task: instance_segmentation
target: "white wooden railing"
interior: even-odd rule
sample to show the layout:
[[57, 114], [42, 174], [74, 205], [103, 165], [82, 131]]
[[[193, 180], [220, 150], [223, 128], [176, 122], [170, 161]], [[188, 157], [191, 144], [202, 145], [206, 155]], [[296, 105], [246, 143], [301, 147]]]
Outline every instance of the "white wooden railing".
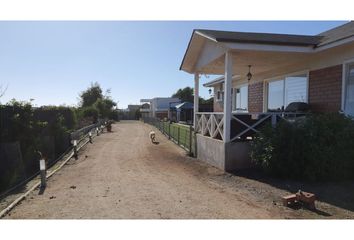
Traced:
[[221, 113], [217, 112], [198, 112], [196, 115], [196, 124], [195, 131], [200, 134], [204, 136], [208, 136], [212, 138], [224, 140], [223, 126], [224, 128], [224, 115], [221, 111]]
[[[281, 120], [291, 121], [300, 116], [308, 115], [305, 113], [279, 112], [260, 113], [232, 113], [231, 117], [231, 121], [235, 121], [237, 123], [231, 123], [231, 128], [229, 133], [231, 142], [236, 141], [241, 141], [248, 140], [252, 139], [254, 134], [258, 132], [260, 127], [265, 124], [269, 124], [274, 127]], [[216, 139], [224, 140], [224, 112], [198, 112], [196, 115], [196, 123], [195, 132], [200, 134], [206, 136]]]

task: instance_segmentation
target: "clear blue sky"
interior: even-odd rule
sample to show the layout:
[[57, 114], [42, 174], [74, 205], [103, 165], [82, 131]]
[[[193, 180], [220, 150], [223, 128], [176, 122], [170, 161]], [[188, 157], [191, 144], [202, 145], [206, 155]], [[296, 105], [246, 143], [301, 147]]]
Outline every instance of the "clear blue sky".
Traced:
[[[61, 104], [74, 105], [78, 103], [78, 94], [89, 86], [91, 82], [97, 82], [105, 89], [110, 88], [112, 98], [119, 102], [119, 108], [125, 108], [129, 104], [137, 104], [141, 98], [164, 97], [171, 96], [177, 89], [187, 86], [193, 86], [193, 76], [178, 70], [193, 29], [203, 28], [208, 29], [238, 31], [298, 34], [317, 34], [346, 22], [314, 22], [256, 21], [212, 22], [208, 21], [146, 22], [130, 22], [126, 21], [106, 22], [64, 22], [11, 22], [1, 21], [0, 26], [0, 85], [8, 86], [6, 93], [0, 100], [3, 104], [13, 98], [20, 100], [28, 100], [33, 98], [36, 105], [57, 105]], [[207, 89], [202, 87], [201, 96], [208, 97]], [[206, 81], [211, 79], [202, 79], [202, 83]]]

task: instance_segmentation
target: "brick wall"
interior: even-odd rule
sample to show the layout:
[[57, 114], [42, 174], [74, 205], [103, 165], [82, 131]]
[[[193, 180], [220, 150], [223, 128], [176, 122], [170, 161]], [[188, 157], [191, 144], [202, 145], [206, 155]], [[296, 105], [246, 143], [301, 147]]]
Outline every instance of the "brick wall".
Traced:
[[218, 101], [217, 103], [216, 98], [215, 96], [214, 98], [214, 103], [213, 108], [214, 112], [223, 112], [223, 101]]
[[258, 82], [260, 83], [250, 84], [248, 87], [248, 106], [249, 112], [263, 112], [263, 82]]
[[341, 110], [341, 102], [342, 80], [342, 65], [337, 65], [317, 70], [310, 71], [309, 76], [309, 103], [310, 107], [313, 112], [335, 112]]

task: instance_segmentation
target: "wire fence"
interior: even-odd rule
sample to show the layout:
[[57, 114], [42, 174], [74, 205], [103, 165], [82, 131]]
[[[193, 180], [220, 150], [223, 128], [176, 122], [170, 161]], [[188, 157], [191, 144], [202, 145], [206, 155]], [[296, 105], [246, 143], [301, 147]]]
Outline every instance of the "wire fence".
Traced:
[[144, 123], [147, 123], [154, 126], [158, 129], [167, 137], [176, 144], [184, 149], [188, 152], [190, 156], [196, 156], [196, 140], [195, 133], [193, 127], [194, 126], [176, 123], [172, 123], [169, 121], [164, 121], [157, 118], [148, 117], [144, 117], [146, 118], [143, 118]]
[[[90, 132], [92, 133], [90, 134], [98, 134], [103, 131], [103, 129], [107, 124], [107, 122], [101, 120], [94, 124], [90, 125], [75, 131], [71, 132], [70, 136], [71, 140], [71, 143], [73, 143], [72, 139], [73, 140], [77, 140], [77, 144], [79, 145], [88, 137]], [[0, 200], [4, 199], [6, 197], [17, 189], [24, 186], [29, 182], [35, 178], [40, 174], [40, 172], [39, 167], [34, 173], [29, 176], [25, 176], [27, 177], [25, 179], [21, 179], [14, 184], [15, 185], [10, 186], [5, 190], [1, 192], [0, 193]], [[65, 156], [70, 153], [73, 149], [73, 144], [71, 144], [61, 155], [56, 158], [57, 159], [47, 161], [47, 169], [50, 169], [52, 167]], [[40, 159], [38, 157], [38, 165]]]

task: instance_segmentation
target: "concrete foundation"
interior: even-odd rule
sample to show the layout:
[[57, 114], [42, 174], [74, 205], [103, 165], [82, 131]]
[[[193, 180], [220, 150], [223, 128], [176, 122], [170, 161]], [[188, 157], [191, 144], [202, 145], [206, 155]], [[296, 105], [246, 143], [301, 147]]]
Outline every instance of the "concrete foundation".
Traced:
[[218, 168], [225, 171], [230, 171], [240, 169], [244, 169], [252, 167], [250, 156], [250, 142], [240, 142], [224, 143], [223, 141], [204, 136], [197, 134], [197, 158], [200, 160]]

